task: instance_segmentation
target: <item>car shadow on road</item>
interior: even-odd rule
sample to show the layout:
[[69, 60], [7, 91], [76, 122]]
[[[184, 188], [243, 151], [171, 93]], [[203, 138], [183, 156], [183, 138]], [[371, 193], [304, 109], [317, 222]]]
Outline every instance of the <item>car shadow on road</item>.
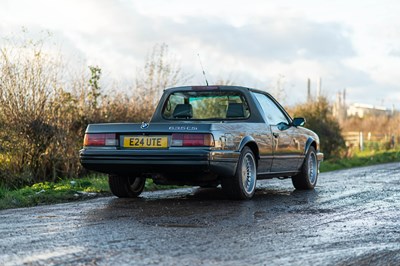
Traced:
[[245, 223], [253, 224], [256, 219], [265, 218], [271, 219], [275, 216], [288, 213], [292, 210], [308, 204], [313, 206], [318, 197], [318, 191], [301, 191], [280, 187], [262, 187], [258, 188], [253, 199], [244, 201], [230, 200], [225, 196], [221, 188], [191, 188], [163, 191], [149, 192], [143, 193], [141, 197], [134, 199], [128, 199], [110, 198], [106, 205], [90, 213], [88, 220], [95, 221], [101, 220], [114, 221], [121, 221], [121, 219], [127, 219], [132, 223], [138, 223], [142, 225], [173, 227], [206, 227], [218, 224]]

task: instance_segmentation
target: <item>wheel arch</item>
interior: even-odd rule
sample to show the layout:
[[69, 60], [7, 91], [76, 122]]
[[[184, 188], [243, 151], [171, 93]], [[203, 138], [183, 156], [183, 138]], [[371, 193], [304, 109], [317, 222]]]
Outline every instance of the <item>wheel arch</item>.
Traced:
[[311, 146], [314, 147], [314, 148], [317, 152], [317, 144], [316, 140], [311, 137], [309, 137], [306, 142], [304, 153], [305, 154], [307, 154], [308, 151]]
[[241, 152], [246, 146], [250, 148], [252, 151], [255, 157], [257, 166], [258, 166], [258, 162], [260, 158], [258, 145], [257, 144], [253, 137], [249, 136], [247, 136], [243, 138], [239, 146], [238, 151]]

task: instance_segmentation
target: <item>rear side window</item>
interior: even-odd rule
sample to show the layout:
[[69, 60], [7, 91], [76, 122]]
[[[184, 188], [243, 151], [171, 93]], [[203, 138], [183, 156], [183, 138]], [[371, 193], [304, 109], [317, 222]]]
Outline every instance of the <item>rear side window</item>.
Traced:
[[265, 95], [263, 94], [258, 93], [254, 93], [257, 99], [261, 106], [262, 110], [270, 125], [277, 125], [281, 123], [285, 123], [287, 124], [289, 122], [287, 117], [286, 116], [282, 111], [275, 103], [275, 102]]
[[162, 114], [165, 119], [178, 120], [219, 120], [242, 119], [247, 119], [250, 115], [250, 113], [246, 99], [240, 92], [234, 91], [214, 91], [185, 91], [172, 93], [168, 98], [163, 108]]

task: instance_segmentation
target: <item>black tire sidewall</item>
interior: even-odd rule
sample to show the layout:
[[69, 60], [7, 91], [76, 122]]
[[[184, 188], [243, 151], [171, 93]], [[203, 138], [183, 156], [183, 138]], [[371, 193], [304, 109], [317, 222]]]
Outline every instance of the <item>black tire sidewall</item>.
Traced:
[[296, 189], [305, 190], [312, 189], [316, 186], [318, 178], [318, 161], [316, 160], [316, 164], [315, 171], [317, 172], [316, 175], [314, 183], [311, 183], [309, 173], [309, 166], [308, 162], [311, 155], [312, 153], [315, 158], [316, 159], [316, 152], [314, 147], [310, 146], [304, 159], [304, 161], [302, 165], [300, 173], [293, 177], [292, 178], [292, 182]]
[[[145, 179], [143, 178], [138, 177], [134, 178], [135, 177], [129, 177], [113, 175], [109, 175], [109, 186], [112, 193], [116, 196], [120, 198], [134, 198], [140, 195], [143, 190], [145, 186]], [[132, 189], [131, 185], [135, 182], [134, 181], [139, 178], [140, 178], [140, 183], [139, 181], [135, 189]]]
[[[137, 177], [129, 177], [128, 179], [127, 177], [126, 187], [127, 188], [125, 188], [129, 197], [136, 197], [140, 195], [144, 189], [145, 185], [145, 178]], [[135, 188], [130, 187], [138, 180], [139, 181], [136, 186]]]

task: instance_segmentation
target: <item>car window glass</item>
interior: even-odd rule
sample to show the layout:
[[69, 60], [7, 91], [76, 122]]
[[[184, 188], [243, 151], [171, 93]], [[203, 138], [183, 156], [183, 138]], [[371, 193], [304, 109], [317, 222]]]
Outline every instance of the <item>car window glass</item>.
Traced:
[[270, 125], [277, 125], [281, 123], [288, 123], [287, 117], [285, 115], [274, 102], [270, 98], [263, 94], [257, 93], [253, 93], [260, 104], [265, 116], [267, 120]]
[[235, 91], [179, 91], [171, 94], [168, 98], [164, 106], [162, 114], [165, 119], [174, 119], [210, 120], [247, 119], [250, 115], [250, 111], [248, 107], [248, 104], [244, 96], [241, 92]]

